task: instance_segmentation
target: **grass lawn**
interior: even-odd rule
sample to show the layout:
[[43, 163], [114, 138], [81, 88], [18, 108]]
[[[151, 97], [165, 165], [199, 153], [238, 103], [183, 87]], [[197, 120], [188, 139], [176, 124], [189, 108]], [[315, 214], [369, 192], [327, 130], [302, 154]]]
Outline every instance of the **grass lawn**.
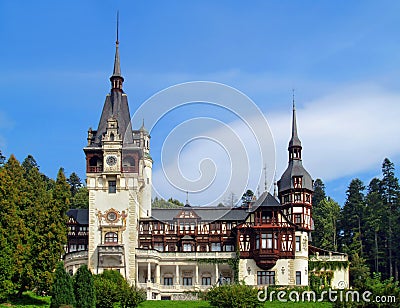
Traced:
[[[209, 308], [211, 307], [208, 302], [204, 301], [146, 301], [139, 305], [139, 308], [176, 308], [174, 307], [181, 308]], [[306, 308], [312, 307], [313, 308], [331, 308], [333, 304], [329, 303], [303, 303], [281, 302], [266, 302], [264, 307], [270, 307], [272, 308], [277, 307], [281, 308], [285, 307]]]
[[[22, 298], [14, 298], [9, 302], [0, 304], [0, 308], [13, 307], [27, 307], [31, 308], [35, 307], [42, 308], [46, 308], [50, 307], [50, 297], [45, 297], [37, 296], [31, 292], [27, 292], [23, 294]], [[146, 301], [139, 305], [139, 308], [207, 308], [211, 307], [208, 302], [204, 301]], [[306, 308], [312, 307], [317, 308], [331, 308], [333, 304], [329, 303], [308, 303], [276, 302], [269, 302], [267, 301], [264, 306], [273, 308], [276, 307], [281, 308], [285, 307]]]

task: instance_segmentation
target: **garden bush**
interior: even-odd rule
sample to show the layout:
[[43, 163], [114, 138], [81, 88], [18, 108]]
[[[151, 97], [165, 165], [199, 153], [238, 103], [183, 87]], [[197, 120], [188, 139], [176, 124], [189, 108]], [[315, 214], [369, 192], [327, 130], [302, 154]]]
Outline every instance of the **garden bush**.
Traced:
[[254, 308], [261, 307], [264, 303], [259, 301], [257, 297], [258, 289], [253, 287], [242, 284], [235, 284], [229, 285], [215, 286], [208, 291], [205, 298], [209, 301], [210, 305], [221, 308]]

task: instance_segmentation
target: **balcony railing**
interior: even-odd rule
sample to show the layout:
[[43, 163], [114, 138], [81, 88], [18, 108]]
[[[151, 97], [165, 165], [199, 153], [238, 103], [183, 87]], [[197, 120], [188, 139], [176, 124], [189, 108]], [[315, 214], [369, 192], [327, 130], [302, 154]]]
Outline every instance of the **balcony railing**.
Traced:
[[136, 171], [136, 167], [134, 166], [123, 166], [122, 168], [122, 172], [127, 173], [135, 173]]
[[235, 257], [235, 252], [159, 252], [155, 250], [151, 249], [136, 249], [136, 256], [140, 258], [149, 258], [164, 259], [181, 260], [194, 259], [192, 260], [199, 259], [208, 259], [206, 258], [215, 259], [215, 258], [222, 259], [229, 259]]
[[87, 172], [90, 173], [99, 173], [103, 171], [103, 167], [101, 166], [88, 166], [87, 168]]

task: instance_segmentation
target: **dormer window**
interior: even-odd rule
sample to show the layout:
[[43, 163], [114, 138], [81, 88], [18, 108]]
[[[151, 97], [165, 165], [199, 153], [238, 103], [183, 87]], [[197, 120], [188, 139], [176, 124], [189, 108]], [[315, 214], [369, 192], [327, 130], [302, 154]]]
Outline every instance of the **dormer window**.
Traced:
[[302, 177], [294, 176], [293, 179], [293, 184], [294, 188], [301, 188], [302, 186]]

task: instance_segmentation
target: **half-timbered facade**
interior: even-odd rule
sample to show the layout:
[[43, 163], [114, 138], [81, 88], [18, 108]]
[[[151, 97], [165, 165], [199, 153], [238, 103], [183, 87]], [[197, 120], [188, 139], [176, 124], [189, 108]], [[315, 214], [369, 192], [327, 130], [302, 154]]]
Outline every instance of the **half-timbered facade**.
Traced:
[[64, 259], [67, 270], [73, 274], [81, 264], [87, 264], [90, 270], [96, 274], [108, 269], [118, 270], [128, 281], [146, 289], [149, 299], [183, 299], [187, 291], [204, 290], [217, 283], [229, 283], [235, 280], [243, 281], [247, 284], [257, 286], [276, 284], [283, 285], [308, 285], [309, 236], [312, 229], [312, 206], [313, 180], [302, 164], [302, 147], [297, 132], [296, 111], [293, 103], [292, 135], [288, 147], [289, 157], [288, 166], [277, 184], [278, 192], [274, 196], [267, 192], [239, 207], [195, 207], [188, 204], [180, 208], [151, 209], [152, 160], [150, 156], [150, 136], [143, 125], [137, 130], [132, 130], [127, 96], [123, 91], [123, 78], [120, 71], [119, 44], [117, 39], [113, 74], [111, 78], [111, 92], [107, 95], [97, 130], [89, 129], [85, 148], [87, 185], [89, 193], [89, 210], [69, 210], [69, 234]]

